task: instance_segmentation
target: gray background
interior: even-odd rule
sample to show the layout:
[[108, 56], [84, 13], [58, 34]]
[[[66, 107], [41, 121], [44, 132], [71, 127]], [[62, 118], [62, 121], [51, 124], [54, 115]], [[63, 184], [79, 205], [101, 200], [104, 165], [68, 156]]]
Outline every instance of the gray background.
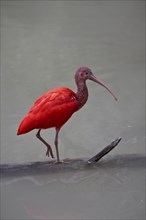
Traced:
[[[18, 125], [36, 99], [48, 90], [55, 87], [66, 86], [76, 91], [74, 80], [74, 73], [79, 66], [87, 66], [91, 68], [97, 77], [105, 83], [118, 96], [118, 102], [115, 102], [111, 95], [102, 87], [92, 82], [88, 82], [89, 92], [89, 99], [84, 108], [77, 112], [61, 130], [59, 138], [59, 146], [61, 158], [71, 158], [90, 157], [118, 136], [122, 136], [122, 141], [119, 145], [111, 154], [114, 158], [107, 164], [103, 162], [91, 169], [39, 175], [20, 177], [11, 177], [7, 179], [2, 179], [2, 195], [1, 199], [2, 211], [1, 215], [3, 219], [106, 219], [145, 219], [145, 168], [142, 162], [145, 151], [145, 74], [144, 58], [145, 26], [145, 1], [1, 1], [1, 8], [1, 139], [1, 163], [21, 163], [47, 160], [45, 154], [46, 150], [42, 143], [36, 139], [34, 131], [22, 136], [16, 136]], [[54, 148], [54, 130], [50, 129], [41, 133]]]

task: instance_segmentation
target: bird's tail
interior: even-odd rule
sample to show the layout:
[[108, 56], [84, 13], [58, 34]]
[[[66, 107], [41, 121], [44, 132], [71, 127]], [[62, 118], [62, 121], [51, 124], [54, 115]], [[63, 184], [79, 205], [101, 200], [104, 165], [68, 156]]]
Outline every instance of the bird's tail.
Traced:
[[26, 116], [21, 122], [19, 126], [17, 131], [17, 135], [19, 135], [27, 133], [32, 130], [35, 129], [35, 125], [34, 122], [29, 115], [26, 115]]

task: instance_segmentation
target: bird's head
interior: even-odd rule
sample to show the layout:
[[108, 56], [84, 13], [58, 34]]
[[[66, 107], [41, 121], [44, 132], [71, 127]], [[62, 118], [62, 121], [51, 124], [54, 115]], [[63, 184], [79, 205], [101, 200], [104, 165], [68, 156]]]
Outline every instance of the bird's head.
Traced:
[[105, 84], [98, 80], [92, 72], [91, 69], [90, 69], [87, 67], [81, 67], [76, 71], [75, 76], [75, 78], [76, 82], [80, 82], [81, 81], [85, 82], [86, 80], [90, 80], [95, 82], [101, 85], [102, 86], [111, 93], [115, 100], [117, 101], [117, 99], [115, 95], [113, 93]]

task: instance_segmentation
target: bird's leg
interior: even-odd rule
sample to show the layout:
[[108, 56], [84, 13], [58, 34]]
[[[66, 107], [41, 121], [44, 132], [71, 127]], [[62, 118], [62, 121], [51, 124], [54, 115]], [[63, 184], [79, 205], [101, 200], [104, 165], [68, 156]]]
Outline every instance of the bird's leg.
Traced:
[[49, 152], [51, 156], [53, 159], [54, 157], [51, 146], [41, 137], [40, 133], [41, 129], [39, 129], [36, 135], [36, 137], [46, 145], [47, 149], [46, 156], [50, 157], [49, 156]]
[[59, 156], [58, 143], [58, 136], [60, 129], [56, 128], [56, 134], [54, 144], [55, 144], [56, 152], [57, 159], [57, 163], [60, 163], [61, 162]]
[[61, 128], [56, 128], [56, 134], [54, 143], [55, 145], [56, 150], [57, 162], [56, 160], [55, 164], [59, 164], [66, 163], [68, 164], [68, 162], [61, 160], [60, 160], [59, 156], [58, 143], [58, 136], [60, 129]]

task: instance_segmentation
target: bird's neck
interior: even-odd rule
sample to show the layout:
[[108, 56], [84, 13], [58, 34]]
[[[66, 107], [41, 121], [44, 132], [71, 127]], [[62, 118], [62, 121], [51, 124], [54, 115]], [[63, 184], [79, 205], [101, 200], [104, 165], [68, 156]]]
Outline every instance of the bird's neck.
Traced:
[[86, 84], [86, 82], [84, 81], [76, 81], [77, 89], [77, 91], [76, 96], [77, 94], [78, 109], [82, 108], [85, 103], [87, 102], [88, 96], [88, 90]]

